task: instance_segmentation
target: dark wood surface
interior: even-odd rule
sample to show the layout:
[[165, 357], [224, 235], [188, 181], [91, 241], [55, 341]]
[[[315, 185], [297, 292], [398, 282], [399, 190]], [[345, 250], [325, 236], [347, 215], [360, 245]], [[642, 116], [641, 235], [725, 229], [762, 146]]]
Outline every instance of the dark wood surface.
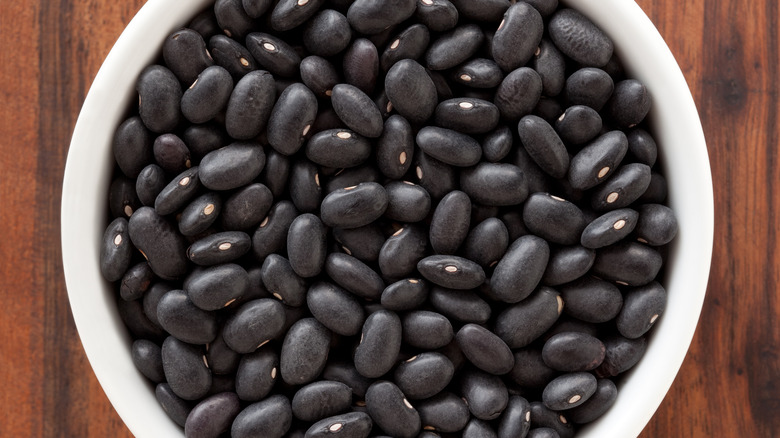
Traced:
[[[707, 1], [637, 0], [666, 39], [681, 66], [699, 108], [707, 139], [715, 184], [715, 248], [708, 294], [695, 338], [678, 378], [642, 437], [780, 437], [780, 314], [778, 240], [780, 120], [778, 116], [779, 11], [777, 0]], [[0, 245], [0, 437], [127, 437], [131, 436], [103, 394], [84, 355], [70, 312], [63, 278], [59, 237], [59, 217], [61, 182], [69, 140], [79, 110], [93, 77], [118, 35], [144, 1], [73, 0], [57, 1], [0, 1]]]

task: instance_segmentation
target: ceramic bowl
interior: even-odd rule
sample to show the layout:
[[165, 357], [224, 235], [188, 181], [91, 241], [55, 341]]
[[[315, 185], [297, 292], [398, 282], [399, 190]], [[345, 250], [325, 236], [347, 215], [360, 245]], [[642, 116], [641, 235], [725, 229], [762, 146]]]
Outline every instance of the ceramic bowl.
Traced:
[[[669, 203], [676, 213], [679, 223], [679, 233], [671, 246], [664, 281], [668, 294], [668, 307], [654, 329], [644, 359], [619, 381], [619, 394], [616, 404], [599, 420], [581, 429], [579, 438], [636, 437], [650, 419], [668, 390], [683, 361], [695, 330], [704, 298], [710, 265], [713, 237], [713, 196], [711, 175], [705, 141], [695, 105], [681, 70], [655, 27], [635, 2], [627, 0], [569, 0], [562, 2], [581, 11], [610, 35], [629, 75], [643, 82], [651, 94], [653, 106], [649, 117], [669, 186]], [[107, 222], [107, 192], [113, 167], [112, 138], [132, 99], [136, 98], [134, 87], [139, 73], [159, 55], [164, 38], [183, 25], [213, 0], [149, 0], [122, 33], [98, 73], [84, 103], [74, 131], [67, 160], [63, 185], [61, 223], [64, 272], [74, 319], [91, 366], [110, 401], [131, 432], [138, 438], [181, 437], [183, 431], [169, 419], [156, 400], [152, 385], [136, 370], [131, 359], [131, 339], [118, 314], [112, 286], [102, 278], [98, 264], [100, 241]]]

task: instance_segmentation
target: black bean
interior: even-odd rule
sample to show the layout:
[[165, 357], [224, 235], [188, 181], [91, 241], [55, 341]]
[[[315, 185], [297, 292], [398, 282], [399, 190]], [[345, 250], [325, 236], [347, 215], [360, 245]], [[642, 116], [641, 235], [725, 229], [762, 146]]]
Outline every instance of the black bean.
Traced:
[[542, 356], [545, 363], [552, 368], [558, 371], [567, 372], [589, 371], [598, 367], [604, 359], [605, 351], [604, 344], [596, 338], [586, 333], [574, 332], [563, 332], [554, 335], [547, 340], [544, 345], [542, 351]]
[[255, 22], [246, 12], [243, 7], [242, 0], [217, 0], [214, 6], [214, 11], [218, 24], [225, 34], [229, 37], [241, 40], [249, 33], [254, 26]]
[[186, 420], [192, 408], [189, 402], [178, 397], [167, 383], [159, 383], [155, 389], [155, 396], [163, 410], [175, 423], [182, 427], [186, 424]]
[[597, 211], [602, 211], [613, 210], [629, 206], [641, 196], [647, 189], [650, 185], [650, 167], [645, 164], [637, 163], [631, 163], [620, 167], [605, 183], [597, 188], [591, 196], [591, 207]]
[[286, 31], [297, 27], [304, 23], [317, 12], [325, 2], [325, 0], [282, 0], [277, 3], [270, 16], [270, 22], [273, 29], [277, 31]]
[[461, 98], [447, 100], [438, 104], [435, 111], [435, 122], [438, 126], [460, 132], [466, 134], [483, 134], [489, 132], [497, 126], [499, 119], [499, 112], [496, 106], [487, 101], [476, 99], [466, 99]]
[[678, 224], [675, 215], [671, 209], [663, 205], [657, 204], [646, 204], [639, 207], [638, 212], [639, 216], [635, 231], [636, 236], [639, 241], [652, 246], [659, 246], [667, 244], [676, 236], [678, 229]]
[[416, 8], [416, 4], [415, 0], [356, 0], [349, 8], [347, 14], [347, 18], [353, 29], [360, 33], [367, 35], [371, 35], [379, 33], [391, 26], [401, 23], [412, 15]]
[[370, 416], [364, 412], [349, 412], [322, 419], [314, 424], [306, 431], [305, 438], [321, 438], [330, 437], [336, 434], [340, 438], [367, 438], [370, 434], [373, 423]]
[[551, 15], [555, 12], [558, 6], [558, 0], [524, 0], [529, 4], [538, 10], [543, 17], [547, 17]]
[[520, 139], [527, 152], [540, 168], [548, 174], [556, 178], [564, 178], [569, 167], [569, 157], [566, 149], [561, 139], [550, 124], [540, 117], [532, 115], [527, 115], [520, 120], [518, 127]]
[[497, 63], [491, 59], [481, 58], [473, 58], [462, 64], [453, 70], [452, 79], [456, 82], [469, 87], [482, 89], [493, 88], [499, 85], [503, 79], [504, 75]]
[[461, 394], [465, 399], [472, 415], [477, 418], [483, 420], [492, 420], [498, 418], [507, 406], [509, 397], [507, 389], [500, 377], [477, 370], [470, 370], [462, 373], [461, 377], [460, 386]]
[[120, 285], [120, 295], [122, 299], [129, 301], [142, 298], [144, 294], [148, 289], [151, 283], [154, 278], [154, 274], [148, 264], [144, 261], [134, 265], [127, 270], [121, 280]]
[[384, 289], [385, 285], [380, 276], [370, 267], [354, 257], [345, 254], [337, 253], [331, 253], [327, 258], [325, 262], [325, 270], [328, 276], [343, 288], [358, 296], [372, 300], [379, 300]]
[[533, 429], [529, 430], [527, 438], [560, 438], [560, 436], [556, 430], [551, 428], [543, 427]]
[[322, 374], [323, 378], [328, 380], [337, 381], [345, 384], [350, 387], [354, 396], [364, 400], [367, 389], [374, 380], [362, 376], [356, 369], [352, 361], [347, 362], [337, 361], [330, 361], [326, 366]]
[[434, 352], [425, 352], [414, 356], [400, 363], [396, 368], [394, 374], [394, 382], [407, 398], [414, 399], [426, 399], [438, 394], [449, 384], [455, 373], [454, 367], [447, 357], [440, 353]]
[[249, 251], [251, 246], [251, 239], [249, 235], [240, 231], [227, 231], [213, 234], [195, 241], [190, 247], [187, 252], [188, 258], [196, 264], [203, 266], [210, 266], [222, 263], [226, 263], [238, 259]]
[[265, 347], [249, 354], [242, 355], [236, 373], [235, 389], [237, 394], [241, 400], [250, 402], [262, 400], [268, 395], [275, 384], [277, 380], [279, 365], [279, 356], [272, 348]]
[[496, 266], [491, 281], [491, 289], [493, 294], [502, 301], [509, 303], [515, 303], [528, 297], [538, 284], [545, 270], [549, 257], [549, 246], [543, 239], [530, 235], [519, 237], [513, 242]]
[[415, 19], [426, 26], [430, 31], [437, 32], [444, 32], [454, 28], [457, 24], [459, 15], [458, 10], [449, 0], [420, 0], [415, 11]]
[[294, 323], [285, 336], [280, 355], [280, 370], [283, 380], [290, 385], [299, 385], [312, 382], [320, 375], [325, 366], [328, 356], [331, 332], [314, 318], [304, 318]]
[[555, 410], [563, 410], [572, 408], [582, 404], [595, 393], [597, 386], [596, 378], [590, 373], [582, 372], [575, 372], [562, 375], [552, 380], [545, 388], [542, 395], [543, 403], [549, 408]]
[[142, 204], [148, 206], [153, 206], [157, 196], [164, 189], [168, 182], [164, 170], [156, 164], [149, 164], [140, 171], [136, 180], [135, 190], [138, 197]]
[[378, 260], [379, 268], [384, 276], [397, 279], [414, 274], [418, 262], [425, 256], [428, 245], [428, 237], [426, 231], [418, 225], [406, 225], [387, 239], [380, 250]]
[[318, 282], [309, 288], [306, 298], [308, 308], [313, 316], [325, 327], [337, 334], [345, 336], [353, 336], [360, 332], [365, 320], [364, 310], [357, 299], [347, 291], [335, 285], [325, 282]]
[[368, 412], [375, 424], [385, 432], [395, 437], [404, 438], [416, 437], [421, 428], [420, 416], [417, 411], [408, 401], [400, 389], [390, 381], [378, 381], [370, 386], [366, 394], [366, 405]]
[[419, 124], [430, 118], [433, 114], [438, 101], [435, 84], [422, 65], [411, 59], [406, 59], [398, 62], [391, 67], [387, 73], [384, 84], [387, 95], [395, 110], [412, 123]]
[[559, 10], [553, 15], [548, 24], [548, 31], [552, 40], [562, 53], [583, 66], [601, 67], [607, 64], [613, 54], [613, 44], [607, 35], [582, 14], [574, 9], [565, 8]]
[[507, 125], [500, 125], [495, 129], [484, 137], [482, 144], [482, 155], [484, 160], [493, 163], [503, 160], [511, 151], [513, 144], [513, 138], [511, 130]]
[[196, 15], [190, 22], [187, 27], [199, 33], [203, 38], [207, 39], [216, 34], [221, 32], [215, 18], [212, 8], [207, 8]]
[[145, 126], [151, 131], [157, 133], [170, 132], [176, 128], [181, 118], [180, 102], [183, 93], [179, 82], [175, 75], [168, 68], [158, 65], [152, 65], [144, 69], [139, 76], [136, 86], [136, 90], [139, 95], [139, 114]]
[[308, 23], [303, 33], [303, 41], [304, 45], [309, 52], [315, 55], [326, 57], [333, 56], [347, 48], [351, 39], [352, 31], [349, 25], [347, 18], [339, 12], [331, 9], [326, 9], [316, 14]]
[[230, 263], [209, 267], [193, 273], [188, 278], [185, 286], [190, 298], [195, 305], [205, 310], [217, 310], [227, 306], [246, 293], [249, 283], [249, 277], [245, 269], [238, 265]]
[[502, 21], [492, 40], [492, 57], [504, 71], [509, 72], [525, 65], [531, 58], [538, 48], [541, 41], [544, 29], [543, 19], [537, 10], [524, 2], [518, 2], [512, 6], [504, 13]]
[[658, 147], [652, 135], [643, 129], [639, 128], [635, 128], [627, 134], [629, 152], [637, 161], [652, 167], [656, 162], [658, 154]]
[[269, 188], [262, 184], [258, 183], [254, 183], [243, 187], [232, 194], [227, 198], [222, 206], [220, 215], [223, 228], [227, 230], [247, 230], [259, 224], [266, 216], [272, 205], [273, 200], [273, 196]]
[[141, 300], [127, 301], [120, 299], [116, 300], [119, 316], [133, 338], [149, 339], [155, 342], [162, 342], [168, 334], [158, 325], [152, 322], [146, 315]]
[[[507, 206], [521, 204], [528, 195], [528, 187], [523, 173], [520, 168], [511, 164], [481, 162], [475, 166], [462, 171], [460, 177], [461, 187], [473, 201], [485, 206]], [[497, 187], [502, 187], [502, 190], [493, 190]]]
[[260, 178], [262, 183], [270, 190], [274, 199], [281, 198], [287, 189], [288, 181], [291, 165], [290, 161], [288, 157], [269, 148], [266, 154], [266, 164]]
[[195, 236], [207, 230], [216, 220], [220, 215], [222, 207], [222, 200], [218, 193], [213, 192], [209, 192], [196, 198], [187, 205], [181, 213], [178, 226], [179, 232], [185, 236]]
[[498, 426], [497, 434], [498, 438], [526, 437], [530, 429], [531, 423], [531, 419], [530, 404], [527, 399], [513, 394], [509, 399], [507, 406], [500, 419]]
[[411, 166], [414, 152], [414, 138], [410, 124], [402, 116], [393, 114], [384, 123], [383, 133], [379, 138], [375, 146], [376, 160], [377, 167], [382, 174], [388, 178], [399, 179], [403, 177]]
[[650, 284], [632, 289], [625, 294], [623, 306], [616, 319], [616, 325], [618, 330], [621, 335], [627, 338], [632, 339], [638, 338], [648, 332], [656, 321], [663, 313], [666, 307], [667, 295], [666, 291], [658, 282], [651, 282]]
[[250, 17], [254, 18], [258, 18], [265, 14], [270, 8], [274, 4], [273, 0], [243, 0], [242, 5], [245, 11]]
[[157, 307], [157, 314], [160, 325], [170, 334], [180, 340], [192, 344], [206, 344], [214, 340], [218, 333], [218, 325], [215, 315], [201, 309], [193, 304], [187, 293], [182, 290], [170, 290], [160, 300]]
[[552, 97], [557, 96], [562, 92], [565, 85], [566, 77], [566, 59], [550, 40], [546, 38], [542, 38], [538, 48], [532, 61], [532, 66], [539, 75], [542, 81], [543, 95]]
[[129, 178], [137, 178], [143, 169], [153, 161], [152, 147], [153, 141], [152, 135], [144, 125], [140, 117], [134, 116], [124, 121], [116, 130], [113, 138], [112, 147], [114, 157], [121, 171]]
[[206, 44], [202, 36], [194, 30], [185, 28], [175, 32], [168, 37], [163, 44], [162, 51], [166, 66], [175, 74], [180, 81], [186, 85], [192, 84], [204, 70], [213, 65], [214, 62], [207, 50]]
[[518, 348], [527, 346], [542, 335], [557, 321], [564, 307], [564, 302], [555, 290], [545, 287], [541, 287], [536, 292], [526, 299], [507, 308], [498, 315], [495, 323], [494, 332], [511, 348]]
[[301, 388], [295, 393], [291, 404], [293, 415], [300, 420], [308, 422], [316, 422], [324, 418], [343, 413], [349, 410], [352, 400], [352, 392], [348, 385], [340, 382], [323, 380], [311, 383]]
[[617, 398], [617, 389], [615, 384], [609, 379], [598, 379], [596, 392], [583, 404], [575, 408], [567, 410], [567, 415], [571, 421], [581, 424], [592, 422], [602, 415], [613, 405]]
[[388, 195], [380, 184], [368, 182], [345, 188], [336, 190], [325, 197], [321, 205], [321, 220], [330, 227], [349, 228], [356, 228], [370, 224], [384, 213], [388, 204]]
[[468, 234], [470, 226], [470, 218], [472, 206], [471, 202], [468, 196], [463, 192], [455, 190], [451, 192], [442, 198], [434, 212], [431, 221], [429, 236], [432, 248], [439, 254], [452, 254], [456, 253], [458, 249], [466, 238]]
[[[433, 430], [439, 433], [453, 433], [462, 430], [468, 422], [470, 417], [469, 410], [464, 400], [452, 392], [444, 391], [433, 397], [418, 402], [416, 408], [419, 413], [422, 425], [424, 430]], [[435, 433], [431, 433], [432, 437], [438, 437], [439, 435]]]
[[615, 84], [614, 92], [606, 105], [605, 110], [609, 116], [616, 124], [622, 128], [630, 128], [642, 122], [649, 111], [651, 106], [651, 97], [645, 86], [637, 80], [633, 79], [626, 79]]
[[213, 190], [229, 190], [241, 187], [252, 182], [261, 172], [265, 164], [265, 155], [262, 147], [258, 143], [242, 142], [236, 142], [207, 154], [200, 163], [199, 177], [202, 184], [206, 187]]
[[508, 376], [516, 383], [524, 387], [531, 388], [542, 388], [559, 373], [550, 367], [543, 360], [541, 350], [536, 348], [517, 349], [513, 355], [515, 364], [512, 370]]
[[380, 310], [369, 315], [363, 326], [361, 340], [354, 354], [354, 361], [357, 371], [365, 377], [374, 378], [380, 377], [389, 371], [394, 365], [400, 349], [402, 338], [402, 327], [399, 317], [393, 312], [385, 310]]
[[169, 335], [163, 343], [161, 350], [164, 371], [167, 382], [174, 394], [185, 400], [197, 400], [205, 396], [212, 384], [212, 375], [205, 363], [202, 347], [185, 343]]
[[417, 265], [418, 271], [428, 280], [435, 284], [452, 289], [464, 290], [476, 288], [485, 281], [485, 273], [481, 266], [467, 259], [461, 257], [449, 255], [433, 255], [422, 259]]
[[236, 352], [244, 354], [253, 352], [260, 346], [281, 333], [285, 322], [284, 306], [279, 302], [272, 299], [263, 298], [244, 303], [225, 323], [223, 337], [228, 346]]
[[521, 67], [507, 74], [496, 90], [495, 96], [493, 102], [498, 108], [503, 118], [511, 122], [516, 122], [533, 111], [540, 99], [543, 88], [542, 80], [538, 73], [534, 70], [528, 67]]
[[143, 297], [143, 313], [155, 327], [161, 328], [157, 316], [157, 309], [159, 302], [163, 295], [169, 291], [174, 289], [174, 286], [166, 282], [155, 282], [149, 289]]
[[416, 60], [424, 54], [430, 40], [430, 34], [426, 26], [418, 23], [407, 28], [393, 38], [390, 43], [381, 55], [380, 63], [383, 71], [387, 71], [397, 62], [403, 59], [411, 59]]
[[346, 83], [354, 86], [366, 94], [372, 94], [375, 88], [379, 72], [379, 57], [377, 48], [370, 40], [363, 38], [358, 38], [352, 43], [344, 54], [342, 65], [343, 72]]
[[465, 438], [497, 438], [497, 435], [490, 423], [476, 418], [472, 417], [464, 427], [462, 437]]
[[555, 286], [567, 283], [575, 280], [586, 274], [592, 266], [595, 260], [595, 251], [583, 247], [578, 245], [563, 247], [551, 248], [549, 260], [542, 281], [545, 284], [549, 286]]
[[196, 125], [191, 125], [184, 129], [182, 138], [190, 151], [192, 162], [199, 162], [206, 154], [219, 148], [229, 142], [229, 138], [225, 132], [222, 125], [215, 121], [211, 121], [204, 124]]
[[514, 365], [514, 359], [511, 351], [507, 345], [497, 336], [493, 333], [485, 328], [475, 324], [466, 324], [457, 332], [456, 339], [462, 351], [468, 360], [478, 368], [491, 374], [500, 375], [506, 374], [511, 371]]
[[127, 219], [119, 217], [112, 221], [106, 229], [101, 243], [100, 256], [100, 267], [103, 277], [107, 280], [113, 282], [121, 279], [129, 267], [132, 259], [133, 249], [128, 230], [129, 226]]
[[597, 68], [585, 67], [571, 74], [566, 80], [566, 95], [567, 99], [571, 105], [585, 105], [599, 112], [610, 98], [614, 89], [614, 84], [612, 78], [603, 70]]
[[523, 208], [523, 218], [526, 226], [530, 232], [545, 239], [550, 242], [565, 245], [570, 245], [578, 243], [587, 223], [581, 210], [573, 203], [546, 193], [534, 193], [526, 201]]
[[426, 126], [419, 131], [416, 137], [416, 143], [425, 153], [436, 159], [453, 166], [464, 167], [472, 166], [478, 163], [481, 157], [482, 151], [480, 144], [473, 138], [467, 135], [448, 129], [432, 126]]
[[154, 140], [153, 147], [153, 154], [156, 162], [169, 174], [177, 174], [182, 172], [191, 167], [192, 162], [190, 152], [187, 146], [179, 137], [174, 134], [164, 134], [159, 136]]
[[338, 189], [342, 189], [355, 186], [364, 182], [374, 182], [379, 183], [381, 180], [381, 174], [377, 171], [375, 167], [369, 164], [366, 164], [353, 168], [337, 170], [336, 174], [328, 179], [325, 186], [325, 193], [329, 194]]
[[457, 189], [457, 175], [454, 168], [447, 164], [420, 151], [415, 154], [415, 173], [421, 186], [426, 189], [434, 201], [440, 200], [447, 194]]
[[449, 289], [434, 286], [429, 295], [429, 301], [433, 308], [442, 314], [451, 319], [464, 323], [484, 324], [490, 319], [491, 313], [490, 305], [476, 293], [472, 291]]
[[645, 203], [661, 203], [665, 201], [668, 193], [668, 190], [666, 180], [663, 175], [657, 172], [651, 172], [651, 179], [648, 188], [638, 201]]
[[[268, 124], [267, 136], [269, 144], [280, 153], [286, 155], [291, 155], [298, 151], [303, 144], [304, 138], [309, 131], [317, 113], [317, 102], [315, 94], [303, 84], [297, 83], [286, 88], [282, 93], [273, 108]], [[292, 133], [300, 133], [295, 135]]]
[[194, 407], [188, 416], [185, 425], [185, 437], [193, 437], [216, 438], [229, 431], [234, 419], [241, 410], [240, 401], [234, 392], [222, 392], [210, 396], [204, 399]]
[[206, 357], [208, 365], [213, 374], [218, 375], [233, 375], [236, 371], [239, 365], [242, 355], [229, 348], [225, 342], [220, 331], [215, 339], [206, 346]]
[[510, 6], [510, 0], [451, 0], [453, 4], [457, 7], [461, 17], [473, 20], [487, 22], [498, 22]]
[[213, 35], [209, 41], [209, 49], [215, 63], [224, 68], [230, 73], [234, 81], [238, 82], [245, 74], [258, 69], [257, 64], [248, 49], [238, 42], [224, 35]]
[[595, 372], [598, 377], [612, 377], [622, 373], [633, 367], [641, 358], [644, 354], [647, 348], [647, 341], [646, 337], [641, 337], [634, 339], [629, 339], [615, 334], [602, 340], [606, 348], [606, 352], [604, 360], [601, 365]]
[[608, 212], [592, 221], [582, 232], [581, 243], [586, 248], [596, 249], [610, 245], [621, 240], [632, 232], [637, 224], [639, 214], [634, 210], [627, 208], [623, 208]]
[[599, 114], [593, 109], [587, 106], [581, 105], [575, 105], [566, 109], [564, 113], [555, 121], [555, 130], [566, 144], [573, 145], [580, 145], [593, 139], [602, 131], [602, 120]]
[[275, 204], [256, 230], [252, 238], [252, 249], [255, 256], [261, 260], [271, 254], [285, 249], [289, 227], [293, 221], [299, 214], [292, 202], [284, 200]]
[[470, 231], [464, 244], [463, 253], [466, 258], [475, 262], [485, 268], [491, 267], [498, 263], [498, 262], [505, 253], [509, 245], [509, 236], [507, 228], [501, 220], [497, 218], [489, 218], [481, 222]]
[[263, 400], [248, 406], [241, 411], [234, 421], [231, 428], [231, 437], [236, 438], [247, 438], [259, 436], [270, 438], [280, 438], [284, 436], [290, 428], [292, 423], [292, 412], [289, 399], [282, 395], [277, 394], [269, 397]]
[[560, 413], [549, 409], [540, 401], [531, 402], [531, 423], [533, 428], [540, 428], [544, 427], [552, 429], [556, 432], [560, 438], [574, 438], [574, 427], [564, 415]]
[[661, 267], [663, 261], [661, 256], [656, 250], [643, 244], [631, 242], [621, 242], [599, 250], [593, 268], [594, 273], [605, 279], [633, 286], [640, 286], [648, 283], [654, 279]]
[[[427, 67], [432, 70], [445, 70], [456, 66], [471, 58], [477, 51], [484, 41], [485, 37], [481, 29], [475, 24], [466, 24], [460, 26], [436, 39], [429, 47], [425, 57]], [[461, 13], [464, 11], [459, 9]]]
[[146, 377], [150, 380], [156, 383], [166, 382], [162, 362], [161, 347], [151, 341], [143, 339], [137, 339], [132, 343], [131, 354], [132, 360], [137, 369]]
[[339, 74], [333, 64], [328, 60], [319, 56], [308, 56], [301, 61], [300, 68], [300, 72], [303, 83], [308, 87], [319, 97], [323, 98], [331, 95], [333, 87], [339, 83]]
[[383, 307], [389, 310], [398, 311], [411, 310], [416, 308], [425, 302], [427, 298], [429, 290], [429, 286], [424, 280], [418, 279], [404, 279], [395, 282], [387, 286], [383, 291], [381, 297], [381, 303]]
[[305, 278], [317, 276], [321, 271], [324, 264], [327, 252], [326, 243], [326, 237], [327, 231], [325, 227], [317, 216], [308, 213], [297, 217], [290, 226], [287, 238], [287, 250], [290, 263], [294, 271], [300, 276]]
[[623, 297], [619, 289], [614, 285], [606, 281], [590, 276], [585, 276], [574, 282], [564, 285], [560, 289], [565, 304], [564, 313], [586, 322], [599, 323], [607, 322], [617, 316], [623, 304]]
[[319, 208], [322, 198], [322, 190], [319, 180], [319, 170], [316, 165], [309, 161], [304, 159], [299, 159], [293, 163], [288, 182], [290, 198], [298, 211], [303, 212], [314, 212]]
[[339, 244], [344, 252], [366, 263], [377, 261], [380, 251], [386, 240], [384, 235], [379, 227], [375, 224], [371, 224], [363, 227], [350, 229], [334, 228], [332, 232], [334, 240]]
[[421, 221], [427, 217], [431, 207], [431, 201], [430, 196], [426, 190], [420, 186], [407, 181], [393, 181], [384, 186], [388, 196], [388, 207], [384, 214], [387, 218], [397, 221], [411, 223]]
[[247, 140], [257, 137], [267, 126], [276, 99], [275, 82], [273, 77], [269, 72], [262, 70], [257, 70], [248, 73], [238, 80], [227, 102], [225, 117], [225, 126], [228, 134], [234, 139]]
[[602, 182], [615, 171], [628, 150], [628, 140], [622, 131], [610, 131], [589, 143], [584, 147], [572, 158], [568, 176], [569, 182], [575, 189], [586, 190], [594, 187]]
[[264, 285], [271, 294], [285, 304], [295, 307], [299, 307], [305, 303], [305, 297], [307, 289], [307, 285], [305, 280], [296, 274], [287, 258], [285, 258], [277, 254], [270, 254], [264, 260], [262, 270], [262, 280]]
[[402, 319], [403, 337], [404, 343], [416, 348], [430, 350], [444, 347], [452, 341], [454, 337], [453, 329], [449, 320], [441, 314], [425, 310], [414, 310], [405, 314]]
[[156, 275], [164, 279], [174, 279], [182, 276], [187, 272], [186, 243], [183, 237], [177, 233], [169, 221], [162, 217], [153, 209], [149, 207], [140, 207], [130, 219], [128, 226], [128, 235], [134, 246], [140, 250], [147, 260]]
[[[383, 121], [381, 113], [369, 96], [356, 87], [348, 84], [337, 84], [333, 89], [331, 100], [334, 109], [341, 120], [351, 129], [361, 135], [368, 137], [375, 138], [381, 135], [383, 128]], [[346, 166], [333, 166], [336, 167], [348, 167]]]

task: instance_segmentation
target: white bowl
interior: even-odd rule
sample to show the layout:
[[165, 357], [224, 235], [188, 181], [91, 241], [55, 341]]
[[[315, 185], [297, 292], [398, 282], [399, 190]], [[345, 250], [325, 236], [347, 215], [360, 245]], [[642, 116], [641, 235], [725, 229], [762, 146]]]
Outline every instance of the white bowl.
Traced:
[[[602, 418], [582, 429], [578, 437], [636, 437], [662, 401], [681, 365], [695, 331], [706, 289], [713, 242], [713, 199], [711, 173], [703, 133], [693, 99], [675, 59], [654, 26], [636, 3], [625, 0], [562, 0], [583, 12], [612, 37], [616, 49], [630, 76], [641, 80], [648, 88], [653, 101], [650, 119], [655, 137], [661, 149], [661, 160], [669, 186], [669, 203], [676, 213], [679, 224], [679, 233], [672, 245], [664, 283], [668, 293], [668, 308], [654, 329], [644, 359], [620, 381], [617, 402]], [[112, 137], [135, 93], [134, 84], [141, 70], [158, 57], [163, 39], [213, 0], [149, 0], [129, 24], [107, 57], [96, 77], [82, 108], [72, 138], [64, 176], [61, 219], [64, 272], [72, 310], [78, 331], [92, 367], [107, 396], [132, 433], [139, 438], [180, 437], [184, 434], [164, 413], [154, 396], [153, 387], [133, 366], [130, 351], [131, 339], [118, 314], [111, 285], [102, 278], [98, 264], [100, 241], [106, 225], [107, 191], [113, 166]]]

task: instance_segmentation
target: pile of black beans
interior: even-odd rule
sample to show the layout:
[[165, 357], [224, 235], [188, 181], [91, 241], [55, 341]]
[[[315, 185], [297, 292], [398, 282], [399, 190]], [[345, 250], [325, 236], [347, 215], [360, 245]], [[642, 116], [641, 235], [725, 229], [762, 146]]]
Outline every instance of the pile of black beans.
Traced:
[[109, 191], [111, 221], [102, 240], [100, 266], [105, 279], [116, 284], [120, 314], [133, 337], [132, 356], [137, 368], [154, 383], [161, 408], [192, 437], [535, 437], [573, 437], [577, 425], [593, 421], [611, 407], [618, 393], [614, 378], [635, 365], [646, 349], [648, 331], [665, 308], [666, 292], [658, 281], [666, 247], [678, 230], [673, 212], [665, 206], [666, 184], [656, 165], [657, 145], [643, 122], [652, 102], [644, 85], [627, 77], [613, 53], [613, 42], [583, 15], [552, 0], [220, 0], [165, 40], [158, 63], [145, 69], [137, 80], [138, 104], [116, 131], [113, 146], [117, 167]]

